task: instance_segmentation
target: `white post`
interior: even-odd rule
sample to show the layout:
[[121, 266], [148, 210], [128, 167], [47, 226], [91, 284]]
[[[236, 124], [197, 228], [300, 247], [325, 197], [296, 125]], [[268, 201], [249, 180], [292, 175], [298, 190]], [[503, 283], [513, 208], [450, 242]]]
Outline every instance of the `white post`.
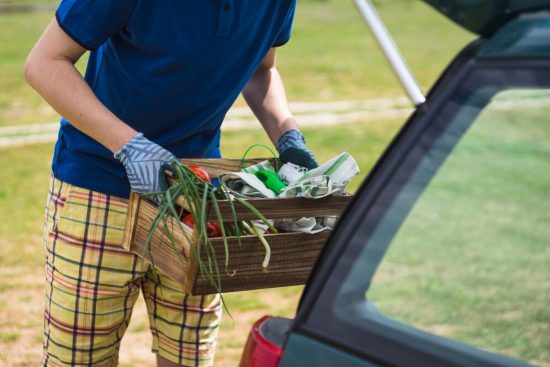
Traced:
[[355, 0], [356, 5], [366, 22], [382, 50], [396, 75], [412, 102], [417, 106], [425, 103], [425, 97], [417, 82], [384, 24], [375, 9], [370, 0]]

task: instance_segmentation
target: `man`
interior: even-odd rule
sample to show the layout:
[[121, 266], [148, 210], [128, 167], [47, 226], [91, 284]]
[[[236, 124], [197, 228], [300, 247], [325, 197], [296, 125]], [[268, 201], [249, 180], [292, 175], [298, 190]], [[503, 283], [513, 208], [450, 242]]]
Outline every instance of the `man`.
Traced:
[[[158, 366], [212, 366], [221, 313], [219, 295], [195, 297], [184, 294], [178, 285], [121, 247], [129, 191], [148, 192], [160, 190], [159, 168], [177, 157], [220, 157], [220, 126], [225, 114], [241, 91], [284, 160], [310, 167], [316, 166], [314, 157], [308, 150], [288, 107], [282, 82], [275, 66], [275, 48], [289, 41], [296, 0], [62, 0], [52, 21], [30, 54], [25, 67], [26, 79], [63, 117], [52, 163], [53, 175], [50, 187], [45, 229], [47, 285], [42, 366], [117, 366], [120, 341], [128, 324], [133, 305], [141, 289], [146, 301]], [[84, 79], [73, 66], [86, 50], [92, 50]]]

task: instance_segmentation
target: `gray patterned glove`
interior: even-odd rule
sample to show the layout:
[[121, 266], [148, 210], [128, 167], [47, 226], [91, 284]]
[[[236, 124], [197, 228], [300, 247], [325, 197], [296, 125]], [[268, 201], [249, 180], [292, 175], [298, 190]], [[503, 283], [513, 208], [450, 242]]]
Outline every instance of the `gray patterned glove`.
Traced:
[[276, 148], [280, 155], [280, 158], [283, 163], [289, 162], [310, 169], [318, 167], [318, 164], [314, 155], [306, 146], [304, 136], [298, 130], [294, 129], [288, 131], [280, 137], [276, 144]]
[[142, 133], [139, 133], [130, 140], [119, 150], [114, 155], [123, 165], [127, 173], [128, 178], [132, 191], [139, 193], [158, 192], [166, 189], [163, 166], [172, 163], [176, 158], [174, 155], [160, 146], [144, 137]]

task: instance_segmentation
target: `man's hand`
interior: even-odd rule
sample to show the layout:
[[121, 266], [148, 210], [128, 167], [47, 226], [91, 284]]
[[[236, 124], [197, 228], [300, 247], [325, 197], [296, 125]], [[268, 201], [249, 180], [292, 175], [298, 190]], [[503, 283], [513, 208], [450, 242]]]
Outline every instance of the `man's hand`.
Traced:
[[159, 192], [166, 189], [164, 177], [164, 166], [171, 163], [177, 159], [174, 155], [160, 146], [144, 137], [141, 132], [131, 139], [119, 150], [113, 156], [121, 161], [126, 170], [131, 188], [134, 192], [140, 193]]
[[277, 151], [279, 152], [281, 161], [284, 163], [290, 162], [305, 168], [312, 169], [318, 167], [318, 164], [313, 154], [306, 146], [304, 137], [298, 130], [294, 129], [283, 134], [276, 144]]

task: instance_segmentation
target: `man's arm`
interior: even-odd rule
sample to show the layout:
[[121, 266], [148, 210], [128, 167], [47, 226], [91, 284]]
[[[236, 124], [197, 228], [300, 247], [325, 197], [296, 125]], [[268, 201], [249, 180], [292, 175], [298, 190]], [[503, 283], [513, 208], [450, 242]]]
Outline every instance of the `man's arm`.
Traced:
[[311, 169], [318, 166], [314, 155], [306, 148], [304, 136], [299, 132], [296, 122], [289, 109], [283, 83], [276, 66], [276, 49], [272, 48], [266, 56], [244, 89], [242, 93], [246, 101], [263, 126], [269, 137], [277, 149], [283, 162], [290, 162]]
[[59, 26], [56, 19], [53, 19], [29, 55], [25, 64], [25, 77], [28, 82], [58, 113], [66, 118], [73, 126], [114, 152], [125, 146], [123, 145], [138, 133], [118, 118], [101, 103], [74, 65], [86, 50], [67, 35]]
[[283, 82], [276, 67], [276, 48], [272, 48], [268, 53], [242, 92], [244, 98], [264, 128], [272, 142], [275, 144], [283, 134], [290, 130], [298, 128], [296, 122], [289, 109]]

